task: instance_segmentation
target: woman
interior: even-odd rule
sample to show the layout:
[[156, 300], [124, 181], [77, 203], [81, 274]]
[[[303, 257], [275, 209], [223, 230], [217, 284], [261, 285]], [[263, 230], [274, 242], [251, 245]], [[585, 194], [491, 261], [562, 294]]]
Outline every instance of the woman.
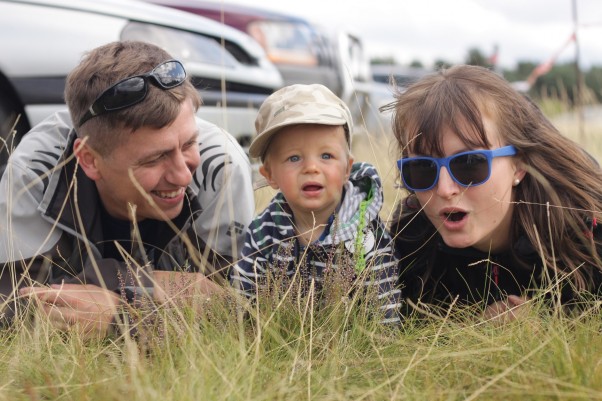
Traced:
[[409, 194], [401, 203], [391, 230], [400, 256], [400, 283], [409, 305], [424, 304], [448, 306], [453, 303], [484, 306], [487, 318], [514, 310], [537, 294], [565, 303], [576, 303], [585, 293], [601, 294], [602, 266], [599, 255], [602, 233], [596, 222], [602, 209], [602, 174], [597, 162], [573, 142], [561, 135], [532, 102], [517, 92], [501, 77], [485, 68], [473, 66], [458, 66], [427, 76], [396, 96], [396, 101], [388, 107], [394, 111], [393, 127], [402, 158], [398, 163], [403, 183]]

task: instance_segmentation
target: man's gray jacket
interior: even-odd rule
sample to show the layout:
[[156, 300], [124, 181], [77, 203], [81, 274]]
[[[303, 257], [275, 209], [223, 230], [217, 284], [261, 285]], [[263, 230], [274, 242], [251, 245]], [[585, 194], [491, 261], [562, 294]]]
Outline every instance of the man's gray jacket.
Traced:
[[232, 262], [237, 259], [244, 242], [244, 233], [253, 216], [254, 206], [251, 169], [247, 156], [233, 137], [213, 124], [197, 119], [201, 161], [187, 190], [186, 200], [182, 213], [172, 221], [173, 236], [150, 265], [144, 251], [125, 258], [126, 262], [103, 257], [99, 246], [103, 241], [100, 200], [94, 183], [79, 168], [73, 153], [73, 143], [76, 137], [68, 112], [64, 111], [52, 115], [27, 133], [12, 154], [7, 167], [0, 181], [0, 299], [8, 300], [15, 289], [32, 284], [32, 280], [46, 284], [65, 282], [97, 284], [112, 290], [119, 290], [120, 281], [130, 273], [147, 283], [151, 269], [200, 271], [214, 274], [216, 269], [222, 269], [222, 276]]

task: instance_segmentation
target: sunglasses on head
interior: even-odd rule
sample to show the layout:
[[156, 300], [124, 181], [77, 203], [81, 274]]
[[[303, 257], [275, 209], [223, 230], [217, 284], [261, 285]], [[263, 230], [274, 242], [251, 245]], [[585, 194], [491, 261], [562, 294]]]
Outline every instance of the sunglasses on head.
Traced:
[[176, 60], [168, 60], [156, 66], [154, 69], [147, 73], [126, 78], [113, 85], [103, 92], [92, 104], [80, 120], [79, 124], [80, 126], [93, 117], [117, 110], [127, 108], [144, 100], [148, 92], [148, 85], [149, 77], [159, 87], [163, 89], [170, 89], [179, 86], [185, 81], [186, 73], [182, 63]]
[[489, 179], [491, 172], [491, 167], [492, 159], [497, 157], [512, 156], [516, 154], [516, 150], [514, 146], [511, 145], [491, 150], [476, 150], [459, 153], [448, 157], [441, 158], [423, 157], [423, 156], [404, 158], [396, 161], [401, 174], [403, 182], [406, 188], [413, 191], [426, 191], [432, 189], [437, 184], [441, 168], [445, 167], [453, 180], [458, 184], [464, 187], [481, 185]]

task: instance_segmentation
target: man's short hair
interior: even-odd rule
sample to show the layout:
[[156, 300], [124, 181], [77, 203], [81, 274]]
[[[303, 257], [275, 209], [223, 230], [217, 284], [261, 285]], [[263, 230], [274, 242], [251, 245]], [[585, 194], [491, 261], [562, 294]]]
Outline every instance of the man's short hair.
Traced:
[[171, 55], [156, 45], [137, 41], [120, 41], [107, 44], [94, 49], [86, 54], [78, 66], [73, 69], [67, 77], [65, 97], [74, 126], [80, 138], [87, 137], [88, 144], [102, 155], [106, 156], [123, 141], [124, 136], [142, 127], [163, 128], [176, 119], [180, 111], [181, 104], [187, 99], [192, 100], [195, 111], [200, 107], [201, 101], [198, 93], [188, 77], [183, 84], [168, 90], [164, 90], [149, 82], [146, 98], [141, 102], [126, 108], [109, 112], [90, 119], [79, 127], [79, 121], [99, 95], [116, 83], [128, 77], [139, 75], [149, 72], [159, 64], [172, 58]]

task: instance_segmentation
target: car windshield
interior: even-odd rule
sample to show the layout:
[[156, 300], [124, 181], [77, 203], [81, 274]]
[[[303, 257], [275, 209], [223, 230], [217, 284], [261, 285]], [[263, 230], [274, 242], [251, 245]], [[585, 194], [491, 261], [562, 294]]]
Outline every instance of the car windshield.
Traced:
[[166, 50], [177, 59], [184, 61], [195, 62], [227, 67], [234, 67], [237, 63], [234, 57], [222, 47], [217, 41], [212, 38], [186, 31], [138, 22], [130, 22], [122, 32], [121, 40], [140, 40], [149, 42], [158, 45]]
[[314, 66], [318, 64], [318, 59], [312, 51], [314, 38], [311, 29], [304, 24], [300, 24], [291, 22], [271, 21], [258, 21], [249, 25], [248, 32], [252, 36], [263, 46], [271, 61], [275, 63], [292, 64]]

